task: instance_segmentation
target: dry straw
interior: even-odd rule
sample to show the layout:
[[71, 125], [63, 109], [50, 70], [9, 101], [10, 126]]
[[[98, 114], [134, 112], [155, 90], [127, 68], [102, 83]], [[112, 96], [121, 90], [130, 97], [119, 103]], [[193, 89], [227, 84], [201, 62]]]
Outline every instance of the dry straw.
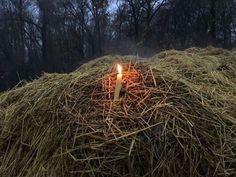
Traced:
[[98, 176], [137, 176], [188, 177], [236, 176], [236, 69], [236, 52], [212, 48], [203, 49], [193, 48], [184, 51], [169, 51], [163, 52], [147, 60], [139, 61], [132, 57], [119, 57], [119, 61], [124, 65], [122, 99], [114, 104], [113, 100], [116, 72], [114, 68], [117, 57], [107, 56], [84, 65], [71, 74], [46, 74], [42, 77], [21, 87], [0, 94], [0, 176], [29, 177], [35, 176], [39, 177]]

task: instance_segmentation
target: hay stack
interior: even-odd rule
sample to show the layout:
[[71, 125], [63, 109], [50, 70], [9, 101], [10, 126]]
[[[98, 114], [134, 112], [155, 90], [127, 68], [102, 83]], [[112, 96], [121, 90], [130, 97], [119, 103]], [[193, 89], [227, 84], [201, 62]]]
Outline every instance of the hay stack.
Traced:
[[[39, 79], [7, 92], [0, 94], [0, 176], [29, 177], [35, 176], [39, 177], [88, 176], [169, 176], [178, 177], [189, 176], [193, 177], [231, 176], [236, 176], [236, 105], [236, 52], [212, 48], [203, 49], [197, 48], [192, 48], [185, 51], [169, 51], [163, 52], [148, 60], [138, 61], [131, 57], [115, 57], [109, 56], [98, 59], [84, 65], [74, 72], [69, 74], [46, 74]], [[124, 81], [123, 86], [125, 90], [122, 99], [114, 104], [113, 99], [116, 72], [114, 66], [118, 61], [123, 63], [124, 69]], [[129, 63], [132, 58], [133, 64]]]

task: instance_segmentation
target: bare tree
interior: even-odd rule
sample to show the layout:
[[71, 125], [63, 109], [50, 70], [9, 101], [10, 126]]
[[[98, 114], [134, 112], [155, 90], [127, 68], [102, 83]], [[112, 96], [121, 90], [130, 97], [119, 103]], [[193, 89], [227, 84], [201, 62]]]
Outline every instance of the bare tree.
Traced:
[[109, 53], [131, 54], [150, 55], [160, 50], [172, 48], [183, 49], [192, 46], [201, 46], [214, 45], [229, 48], [236, 45], [236, 0], [0, 0], [0, 77], [1, 89], [11, 87], [21, 79], [28, 79], [40, 74], [44, 71], [51, 72], [66, 72], [74, 69], [85, 60], [100, 56]]

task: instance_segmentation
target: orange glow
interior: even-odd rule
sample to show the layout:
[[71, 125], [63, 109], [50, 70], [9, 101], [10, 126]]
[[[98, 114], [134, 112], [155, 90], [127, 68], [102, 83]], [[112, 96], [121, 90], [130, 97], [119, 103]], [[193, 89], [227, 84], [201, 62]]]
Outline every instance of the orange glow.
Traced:
[[121, 74], [122, 73], [122, 69], [121, 65], [118, 64], [117, 67], [118, 73]]

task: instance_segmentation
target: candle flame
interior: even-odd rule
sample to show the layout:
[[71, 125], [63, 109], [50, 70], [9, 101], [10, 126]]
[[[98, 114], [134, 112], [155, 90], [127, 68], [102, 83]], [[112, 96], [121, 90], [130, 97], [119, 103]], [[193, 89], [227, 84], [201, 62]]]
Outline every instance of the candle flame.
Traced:
[[118, 73], [121, 74], [122, 73], [122, 69], [121, 65], [118, 64], [117, 67]]

